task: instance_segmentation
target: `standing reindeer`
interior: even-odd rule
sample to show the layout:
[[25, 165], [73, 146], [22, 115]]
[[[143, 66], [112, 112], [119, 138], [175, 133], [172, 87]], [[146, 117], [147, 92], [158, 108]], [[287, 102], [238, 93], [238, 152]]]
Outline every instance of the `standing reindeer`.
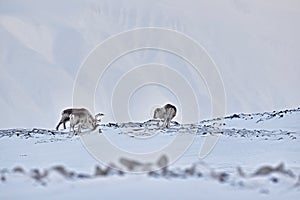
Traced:
[[87, 109], [83, 108], [70, 108], [62, 111], [61, 116], [61, 118], [56, 128], [57, 131], [62, 123], [64, 125], [64, 129], [66, 129], [66, 127], [65, 123], [68, 121], [70, 121], [70, 131], [72, 128], [75, 133], [75, 126], [78, 125], [78, 132], [80, 132], [83, 127], [92, 129], [92, 130], [96, 129], [97, 125], [97, 122], [99, 122], [102, 120], [98, 118], [104, 115], [101, 113], [97, 114], [94, 118], [89, 111]]
[[154, 119], [156, 119], [158, 118], [163, 120], [163, 124], [162, 127], [165, 128], [169, 128], [171, 120], [175, 117], [177, 110], [175, 106], [170, 104], [167, 104], [161, 108], [156, 108], [154, 112]]

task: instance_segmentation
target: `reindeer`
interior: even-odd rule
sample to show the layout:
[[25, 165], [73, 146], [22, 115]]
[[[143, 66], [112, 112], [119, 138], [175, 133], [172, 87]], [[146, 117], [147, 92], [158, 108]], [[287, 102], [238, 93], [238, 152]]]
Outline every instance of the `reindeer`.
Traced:
[[154, 119], [156, 119], [158, 118], [163, 120], [163, 124], [162, 127], [165, 128], [169, 128], [171, 120], [175, 117], [177, 110], [175, 106], [170, 104], [167, 104], [161, 108], [156, 108], [154, 112]]
[[87, 109], [81, 108], [70, 108], [68, 109], [63, 110], [61, 114], [61, 118], [57, 126], [56, 125], [56, 130], [58, 130], [60, 125], [63, 124], [65, 130], [66, 128], [66, 122], [69, 121], [70, 121], [70, 115], [74, 112], [83, 111]]
[[82, 128], [88, 128], [92, 130], [94, 130], [99, 126], [98, 122], [101, 122], [101, 119], [97, 118], [102, 116], [105, 114], [100, 113], [96, 115], [94, 117], [88, 112], [75, 112], [77, 113], [72, 113], [70, 116], [70, 133], [73, 129], [74, 134], [76, 132], [75, 129], [76, 124], [78, 127], [77, 132], [80, 133]]
[[[71, 128], [73, 128], [79, 123], [78, 120], [78, 119], [82, 119], [83, 115], [84, 116], [88, 119], [86, 120], [80, 120], [83, 121], [81, 122], [86, 121], [86, 123], [81, 123], [81, 129], [83, 126], [87, 126], [91, 127], [91, 125], [96, 123], [99, 122], [99, 119], [94, 119], [100, 116], [102, 116], [104, 115], [100, 113], [95, 116], [95, 118], [93, 118], [93, 117], [87, 109], [83, 108], [69, 108], [64, 110], [63, 110], [61, 114], [61, 118], [57, 126], [56, 125], [56, 130], [58, 130], [60, 125], [63, 124], [64, 128], [65, 129], [66, 129], [66, 125], [65, 125], [67, 121], [70, 121], [71, 114], [73, 117], [73, 123], [71, 124], [76, 124]], [[92, 122], [93, 120], [93, 124]], [[88, 123], [89, 121], [89, 125]], [[82, 117], [79, 117], [80, 116]], [[95, 121], [97, 122], [94, 122]]]

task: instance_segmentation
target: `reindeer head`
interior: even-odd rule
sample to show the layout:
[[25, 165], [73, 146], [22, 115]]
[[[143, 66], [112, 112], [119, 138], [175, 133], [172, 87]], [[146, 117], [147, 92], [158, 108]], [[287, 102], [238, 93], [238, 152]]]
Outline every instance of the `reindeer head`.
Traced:
[[101, 122], [101, 117], [105, 115], [103, 113], [99, 113], [95, 115], [95, 121], [97, 122]]
[[162, 108], [156, 108], [154, 112], [154, 116], [153, 117], [154, 119], [161, 118], [163, 114]]

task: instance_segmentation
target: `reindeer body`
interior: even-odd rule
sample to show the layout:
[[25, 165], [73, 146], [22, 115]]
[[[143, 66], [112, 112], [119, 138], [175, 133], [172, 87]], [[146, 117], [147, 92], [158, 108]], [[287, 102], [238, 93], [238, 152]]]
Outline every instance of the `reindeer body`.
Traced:
[[156, 119], [158, 118], [163, 120], [163, 128], [169, 128], [171, 120], [176, 116], [176, 114], [177, 110], [175, 106], [171, 104], [167, 104], [161, 108], [156, 108], [154, 112], [154, 119]]
[[76, 124], [78, 126], [78, 130], [76, 130], [80, 133], [82, 128], [85, 127], [91, 129], [95, 129], [96, 125], [96, 121], [92, 116], [85, 112], [78, 112], [76, 113], [72, 113], [70, 116], [70, 131], [72, 131], [72, 128], [75, 133], [75, 128]]
[[61, 115], [61, 119], [58, 124], [56, 128], [58, 131], [59, 126], [62, 124], [64, 125], [64, 129], [66, 129], [65, 123], [68, 121], [70, 121], [70, 130], [74, 129], [73, 130], [75, 133], [75, 126], [78, 125], [78, 132], [81, 132], [82, 127], [83, 128], [96, 129], [97, 126], [97, 122], [99, 122], [102, 120], [96, 118], [104, 115], [101, 113], [97, 114], [94, 118], [88, 110], [84, 108], [70, 108], [62, 111]]

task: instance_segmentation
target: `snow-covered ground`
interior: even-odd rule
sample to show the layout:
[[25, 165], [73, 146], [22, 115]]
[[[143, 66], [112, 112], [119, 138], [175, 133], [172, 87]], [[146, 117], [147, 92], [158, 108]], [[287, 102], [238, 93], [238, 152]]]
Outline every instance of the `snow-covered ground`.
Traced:
[[[300, 143], [300, 111], [298, 107], [300, 100], [299, 86], [300, 40], [300, 5], [298, 0], [272, 1], [248, 0], [162, 0], [158, 1], [148, 0], [39, 0], [0, 0], [0, 199], [81, 199], [86, 198], [111, 199], [222, 199], [299, 199], [300, 195]], [[153, 27], [171, 30], [182, 34], [192, 39], [200, 45], [215, 64], [222, 81], [226, 97], [222, 103], [228, 117], [221, 119], [211, 119], [215, 99], [210, 90], [218, 85], [208, 83], [203, 79], [216, 80], [197, 75], [193, 67], [180, 57], [163, 51], [148, 49], [136, 51], [113, 61], [99, 81], [94, 95], [95, 111], [105, 113], [103, 124], [94, 132], [80, 136], [73, 136], [66, 131], [50, 131], [58, 121], [59, 114], [64, 108], [73, 106], [74, 85], [84, 60], [95, 47], [107, 39], [125, 31], [137, 29], [142, 27]], [[127, 105], [122, 97], [110, 102], [117, 84], [134, 68], [149, 63], [156, 63], [166, 66], [178, 73], [186, 85], [190, 86], [199, 108], [199, 119], [187, 124], [172, 123], [169, 130], [159, 130], [156, 120], [150, 120], [154, 107], [170, 101], [178, 107], [178, 113], [174, 120], [182, 123], [183, 112], [198, 110], [190, 100], [185, 107], [180, 105], [182, 97], [189, 100], [192, 96], [186, 88], [164, 73], [159, 73], [165, 82], [172, 82], [181, 89], [183, 95], [174, 94], [171, 87], [160, 87], [159, 83], [134, 85], [136, 91], [125, 91], [131, 94]], [[99, 138], [105, 138], [117, 147], [132, 154], [146, 154], [160, 150], [156, 157], [145, 161], [133, 156], [116, 156], [104, 146], [96, 146], [101, 154], [113, 160], [97, 160], [95, 154], [91, 154], [91, 148], [101, 142]], [[203, 145], [209, 137], [218, 138], [218, 142], [211, 153], [201, 161], [199, 157]], [[172, 150], [183, 153], [176, 161], [163, 149], [176, 141], [179, 146], [189, 146], [191, 137], [193, 142], [186, 151], [176, 147]], [[126, 107], [131, 118], [130, 123], [123, 123], [115, 117], [111, 107], [115, 104], [114, 111], [119, 111], [119, 105]], [[155, 169], [166, 163], [168, 167], [149, 173], [149, 169]], [[125, 44], [109, 46], [117, 49]], [[146, 42], [152, 37], [145, 37]], [[128, 42], [135, 43], [134, 38]], [[164, 43], [163, 39], [156, 41]], [[191, 47], [180, 44], [185, 48]]]
[[[277, 112], [250, 114], [236, 114], [222, 119], [206, 120], [196, 124], [179, 124], [173, 121], [169, 130], [160, 130], [157, 126], [157, 121], [152, 120], [142, 123], [134, 123], [102, 124], [100, 130], [88, 134], [100, 134], [105, 136], [115, 145], [128, 151], [139, 153], [151, 152], [166, 145], [182, 132], [195, 135], [194, 141], [184, 154], [175, 162], [160, 170], [150, 171], [143, 173], [133, 173], [136, 169], [158, 164], [156, 160], [151, 163], [144, 163], [133, 158], [120, 158], [119, 162], [107, 164], [97, 160], [89, 154], [80, 136], [73, 136], [68, 132], [40, 129], [12, 129], [0, 131], [0, 146], [1, 150], [0, 159], [0, 199], [23, 199], [24, 197], [32, 199], [63, 199], [68, 198], [77, 199], [88, 198], [157, 199], [180, 199], [184, 198], [195, 199], [203, 198], [208, 199], [222, 198], [229, 199], [300, 199], [300, 161], [299, 157], [300, 147], [300, 108], [291, 110]], [[205, 138], [212, 133], [220, 136], [217, 144], [211, 153], [203, 160], [199, 160], [199, 152]], [[156, 159], [161, 160], [168, 157], [166, 152], [161, 152], [161, 156]], [[222, 126], [216, 125], [222, 123]]]

